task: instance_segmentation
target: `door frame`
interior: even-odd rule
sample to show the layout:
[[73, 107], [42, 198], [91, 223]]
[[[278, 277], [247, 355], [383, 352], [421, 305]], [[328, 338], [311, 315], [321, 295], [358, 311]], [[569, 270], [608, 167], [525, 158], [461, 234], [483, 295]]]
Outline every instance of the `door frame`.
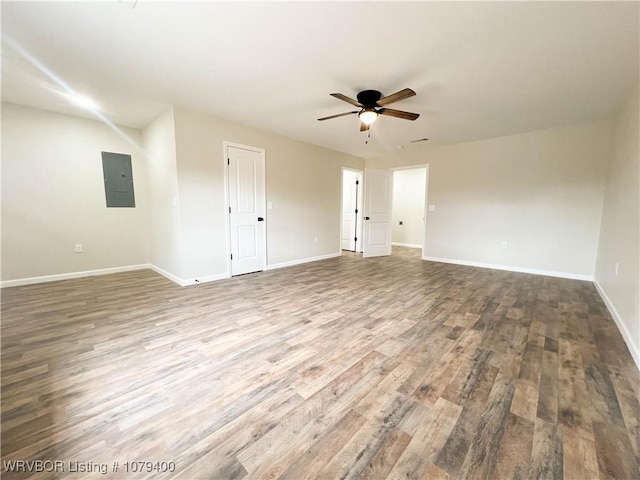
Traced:
[[342, 252], [342, 207], [344, 203], [344, 175], [345, 171], [353, 172], [359, 176], [359, 185], [357, 201], [358, 201], [358, 213], [356, 219], [356, 228], [358, 241], [356, 243], [354, 253], [362, 253], [363, 229], [364, 202], [363, 198], [364, 186], [364, 170], [343, 166], [341, 170], [341, 195], [340, 218], [340, 252]]
[[[422, 252], [421, 256], [422, 260], [427, 260], [426, 250], [427, 244], [428, 207], [429, 179], [429, 164], [422, 164], [418, 165], [409, 165], [407, 166], [390, 168], [392, 175], [393, 175], [395, 171], [404, 170], [414, 170], [418, 169], [425, 168], [426, 172], [425, 177], [425, 185], [424, 208], [424, 228], [423, 237]], [[392, 206], [393, 209], [393, 203]]]
[[[265, 149], [260, 148], [223, 140], [223, 166], [224, 188], [224, 209], [223, 213], [225, 218], [225, 233], [226, 255], [226, 271], [227, 277], [231, 277], [232, 273], [231, 264], [231, 230], [229, 213], [230, 203], [229, 195], [230, 195], [228, 172], [228, 148], [231, 147], [251, 151], [261, 155], [261, 159], [265, 168], [263, 173], [262, 182], [263, 203], [266, 208], [266, 158]], [[260, 247], [263, 257], [263, 270], [266, 270], [267, 264], [267, 251], [266, 247], [267, 241], [267, 222], [265, 222], [265, 233], [263, 241]], [[267, 216], [265, 207], [265, 218]]]

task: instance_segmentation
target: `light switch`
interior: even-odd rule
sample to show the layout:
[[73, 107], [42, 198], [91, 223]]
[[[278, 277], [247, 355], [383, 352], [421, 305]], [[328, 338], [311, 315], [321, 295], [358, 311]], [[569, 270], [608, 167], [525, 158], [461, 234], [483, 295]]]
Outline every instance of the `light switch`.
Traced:
[[436, 205], [434, 204], [429, 204], [428, 207], [428, 211], [432, 212], [436, 210]]

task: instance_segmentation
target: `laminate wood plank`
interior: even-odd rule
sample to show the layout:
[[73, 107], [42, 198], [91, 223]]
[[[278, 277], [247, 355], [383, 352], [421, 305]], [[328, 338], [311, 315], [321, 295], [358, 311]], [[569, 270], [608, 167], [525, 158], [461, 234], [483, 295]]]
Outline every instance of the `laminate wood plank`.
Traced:
[[369, 479], [374, 480], [387, 477], [389, 473], [411, 440], [410, 436], [397, 428], [393, 428], [383, 443], [371, 457], [369, 461], [358, 474], [357, 479]]
[[542, 355], [543, 349], [538, 345], [527, 343], [523, 354], [518, 378], [536, 388], [537, 389], [539, 385], [542, 368]]
[[316, 442], [301, 456], [288, 466], [288, 468], [281, 474], [279, 478], [296, 480], [306, 478], [313, 478], [318, 470], [332, 459], [342, 447], [367, 421], [365, 417], [351, 409], [343, 418], [338, 421], [335, 428], [320, 436]]
[[[402, 453], [409, 437], [396, 427], [413, 407], [413, 403], [404, 396], [397, 394], [385, 405], [385, 409], [377, 414], [373, 420], [359, 430], [321, 470], [316, 473], [317, 478], [341, 478], [359, 479], [376, 471], [381, 472], [388, 472], [398, 459], [398, 455]], [[394, 445], [395, 441], [400, 441], [400, 445]]]
[[499, 306], [494, 313], [482, 316], [486, 326], [483, 333], [483, 338], [480, 344], [483, 348], [489, 349], [500, 354], [507, 353], [511, 340], [515, 326], [514, 322], [506, 318], [506, 314], [509, 310], [508, 308]]
[[606, 365], [602, 363], [598, 363], [586, 366], [585, 371], [586, 384], [591, 407], [592, 421], [624, 427], [624, 422], [620, 408], [614, 388], [609, 377], [609, 373]]
[[339, 354], [337, 351], [336, 356], [332, 358], [328, 365], [332, 365], [332, 368], [326, 368], [326, 364], [315, 364], [309, 369], [302, 373], [304, 379], [303, 384], [297, 391], [304, 397], [308, 398], [335, 378], [335, 372], [349, 369], [367, 355], [373, 355], [377, 358], [387, 358], [374, 350], [375, 344], [369, 336], [353, 337], [352, 341], [344, 345], [346, 353]]
[[522, 324], [517, 324], [513, 326], [511, 338], [504, 354], [500, 356], [496, 364], [500, 370], [500, 374], [514, 379], [518, 378], [526, 343], [529, 326], [527, 321]]
[[455, 330], [456, 328], [461, 329], [466, 329], [472, 327], [479, 320], [479, 315], [471, 312], [467, 312], [465, 313], [452, 313], [448, 315], [446, 320], [445, 320], [444, 324], [451, 327]]
[[421, 383], [411, 395], [412, 399], [419, 401], [428, 405], [433, 405], [440, 397], [465, 360], [465, 353], [468, 351], [474, 351], [477, 345], [480, 341], [480, 333], [474, 330], [470, 329], [460, 338], [459, 337], [457, 344], [441, 357], [441, 360], [428, 371]]
[[497, 377], [488, 400], [486, 408], [481, 417], [462, 466], [461, 476], [465, 478], [492, 478], [498, 458], [493, 452], [497, 452], [502, 441], [508, 418], [511, 403], [515, 387], [515, 380], [505, 377]]
[[593, 426], [597, 459], [601, 479], [629, 479], [640, 478], [640, 473], [637, 458], [633, 452], [628, 439], [627, 432], [622, 428], [600, 422], [594, 422]]
[[516, 380], [514, 394], [510, 410], [512, 413], [535, 423], [537, 416], [538, 394], [538, 388], [533, 386], [526, 382], [521, 380]]
[[[241, 417], [251, 410], [268, 401], [284, 389], [286, 385], [286, 380], [281, 379], [274, 381], [260, 384], [237, 398], [225, 400], [219, 403], [210, 401], [205, 402], [197, 401], [197, 407], [190, 412], [180, 413], [176, 412], [182, 428], [176, 429], [171, 435], [167, 435], [165, 441], [172, 451], [178, 452], [188, 449], [190, 445], [194, 445], [210, 437], [229, 423]], [[286, 396], [291, 397], [294, 392], [286, 389]]]
[[[411, 328], [397, 338], [404, 339], [407, 346], [396, 355], [399, 360], [414, 366], [417, 370], [421, 370], [412, 380], [408, 381], [407, 387], [403, 387], [407, 394], [413, 392], [432, 364], [440, 359], [443, 354], [450, 349], [455, 342], [445, 337], [448, 332], [448, 327], [444, 326], [438, 319], [438, 323], [433, 324], [418, 330]], [[404, 336], [407, 332], [411, 332], [411, 336]]]
[[449, 474], [433, 464], [428, 466], [428, 467], [422, 480], [450, 480], [453, 478]]
[[539, 419], [535, 419], [535, 426], [533, 435], [533, 439], [530, 468], [528, 477], [538, 479], [548, 479], [559, 480], [563, 478], [563, 443], [560, 428], [555, 424]]
[[376, 346], [375, 350], [381, 353], [390, 357], [394, 357], [401, 351], [405, 348], [405, 343], [398, 339], [394, 338], [390, 338]]
[[579, 328], [586, 330], [582, 335], [580, 345], [581, 356], [583, 360], [583, 364], [585, 367], [590, 365], [597, 364], [602, 362], [598, 349], [595, 342], [595, 337], [589, 328], [585, 328], [584, 322], [579, 322]]
[[433, 408], [428, 407], [423, 404], [415, 402], [410, 402], [410, 407], [407, 411], [402, 419], [398, 423], [397, 427], [408, 434], [412, 437], [425, 425], [429, 424], [433, 416]]
[[510, 413], [509, 413], [505, 426], [497, 457], [494, 473], [495, 478], [527, 478], [530, 466], [534, 432], [534, 422]]
[[606, 312], [600, 313], [592, 313], [588, 315], [588, 320], [591, 330], [594, 334], [594, 340], [601, 360], [608, 365], [615, 365], [619, 366], [624, 364], [623, 360], [626, 355], [626, 347], [624, 342], [619, 341], [622, 339], [621, 334], [617, 327], [610, 322]]
[[416, 432], [389, 474], [389, 478], [424, 478], [429, 465], [434, 463], [456, 423], [461, 411], [461, 407], [441, 398], [439, 398], [434, 406], [432, 420], [428, 428], [420, 428]]
[[537, 417], [556, 424], [558, 415], [558, 357], [557, 353], [547, 350], [543, 350], [541, 379], [540, 380], [538, 400]]
[[392, 370], [376, 385], [370, 391], [354, 408], [355, 411], [368, 418], [372, 419], [382, 411], [384, 410], [384, 406], [390, 402], [396, 395], [397, 388], [403, 383], [413, 370], [411, 367], [401, 362]]
[[581, 356], [577, 344], [573, 341], [561, 339], [559, 351], [558, 388], [558, 422], [579, 431], [588, 438], [593, 438], [592, 423], [587, 390]]
[[446, 335], [446, 338], [454, 340], [457, 340], [462, 333], [466, 330], [464, 327], [459, 326], [455, 326], [451, 331], [450, 333]]
[[631, 369], [623, 368], [615, 366], [609, 366], [610, 378], [614, 387], [619, 404], [627, 430], [632, 448], [639, 462], [640, 460], [640, 380]]
[[[408, 347], [399, 353], [396, 358], [414, 367], [414, 371], [398, 389], [399, 392], [408, 396], [413, 394], [423, 383], [430, 371], [436, 368], [439, 360], [451, 347], [451, 340], [441, 338], [441, 333], [443, 329], [437, 329], [431, 332], [430, 338], [420, 342], [410, 342]], [[419, 348], [413, 346], [417, 344]]]
[[[190, 478], [211, 477], [216, 478], [219, 469], [224, 468], [232, 458], [235, 462], [237, 454], [278, 426], [278, 419], [285, 417], [305, 400], [301, 396], [285, 390], [265, 403], [259, 404], [226, 424], [208, 436], [183, 448], [174, 448], [172, 457], [166, 457], [173, 459], [178, 466], [179, 478]], [[157, 430], [163, 428], [155, 426], [146, 434], [153, 435], [157, 434]], [[181, 423], [179, 420], [171, 430], [179, 432]], [[158, 418], [159, 423], [164, 419]]]
[[[2, 460], [82, 459], [98, 462], [149, 460], [175, 461], [176, 471], [164, 474], [145, 472], [134, 478], [359, 478], [601, 478], [637, 475], [640, 410], [640, 376], [616, 326], [593, 285], [588, 282], [421, 261], [419, 251], [395, 246], [392, 256], [367, 259], [347, 252], [341, 257], [182, 288], [151, 271], [138, 271], [2, 289], [0, 351]], [[2, 464], [1, 478], [51, 478], [50, 472], [8, 472]], [[117, 473], [71, 473], [64, 478], [132, 478], [121, 470]]]
[[527, 342], [533, 345], [540, 347], [544, 347], [545, 337], [544, 332], [546, 327], [544, 323], [540, 320], [534, 319], [531, 324]]
[[[250, 474], [256, 476], [266, 474], [278, 476], [286, 467], [282, 460], [294, 452], [304, 452], [316, 437], [317, 433], [327, 426], [327, 422], [333, 424], [340, 418], [342, 413], [351, 401], [359, 401], [367, 389], [353, 388], [363, 382], [370, 386], [380, 381], [375, 368], [383, 362], [385, 357], [372, 352], [326, 385], [315, 394], [282, 419], [278, 426], [259, 439], [240, 453], [237, 457]], [[287, 444], [275, 441], [279, 437], [289, 438]], [[348, 396], [349, 389], [354, 396]]]
[[[462, 356], [462, 364], [458, 370], [451, 378], [446, 387], [442, 393], [442, 397], [460, 406], [465, 406], [467, 401], [473, 397], [473, 401], [482, 402], [488, 397], [490, 388], [497, 373], [497, 369], [491, 367], [490, 362], [492, 354], [489, 350], [478, 348], [470, 354], [466, 354]], [[486, 391], [486, 395], [481, 395], [484, 390], [480, 387], [483, 385], [487, 386]]]
[[564, 478], [571, 479], [599, 479], [599, 470], [595, 442], [571, 431], [569, 427], [564, 427], [562, 437], [563, 467], [563, 472]]
[[484, 361], [478, 364], [478, 370], [464, 389], [465, 394], [459, 398], [465, 398], [459, 418], [444, 446], [437, 458], [435, 464], [453, 476], [458, 475], [469, 450], [474, 440], [474, 433], [478, 431], [481, 417], [486, 407], [486, 403], [492, 390], [498, 370]]

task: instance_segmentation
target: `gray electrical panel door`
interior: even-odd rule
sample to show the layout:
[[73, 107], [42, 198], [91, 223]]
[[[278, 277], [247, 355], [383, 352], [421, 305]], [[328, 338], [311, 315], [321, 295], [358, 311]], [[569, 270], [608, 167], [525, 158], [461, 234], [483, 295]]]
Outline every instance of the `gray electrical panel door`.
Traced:
[[102, 158], [104, 181], [107, 207], [135, 207], [135, 202], [133, 181], [131, 159], [131, 155], [122, 154], [107, 152], [102, 152]]

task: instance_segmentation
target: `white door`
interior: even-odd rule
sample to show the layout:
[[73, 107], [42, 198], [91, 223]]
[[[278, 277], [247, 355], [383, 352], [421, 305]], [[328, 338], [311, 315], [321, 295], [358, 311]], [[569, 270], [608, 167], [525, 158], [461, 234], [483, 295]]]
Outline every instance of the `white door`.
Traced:
[[231, 275], [237, 275], [264, 270], [266, 263], [265, 190], [264, 185], [264, 153], [228, 145], [227, 154], [229, 197], [229, 213], [231, 260]]
[[387, 170], [365, 169], [364, 192], [364, 220], [363, 257], [391, 255], [391, 227], [392, 195], [392, 179], [391, 172]]
[[341, 238], [341, 247], [343, 250], [356, 251], [361, 250], [360, 246], [362, 241], [361, 234], [362, 208], [362, 173], [349, 170], [343, 170], [343, 178], [342, 185], [343, 189], [342, 198], [342, 215]]

